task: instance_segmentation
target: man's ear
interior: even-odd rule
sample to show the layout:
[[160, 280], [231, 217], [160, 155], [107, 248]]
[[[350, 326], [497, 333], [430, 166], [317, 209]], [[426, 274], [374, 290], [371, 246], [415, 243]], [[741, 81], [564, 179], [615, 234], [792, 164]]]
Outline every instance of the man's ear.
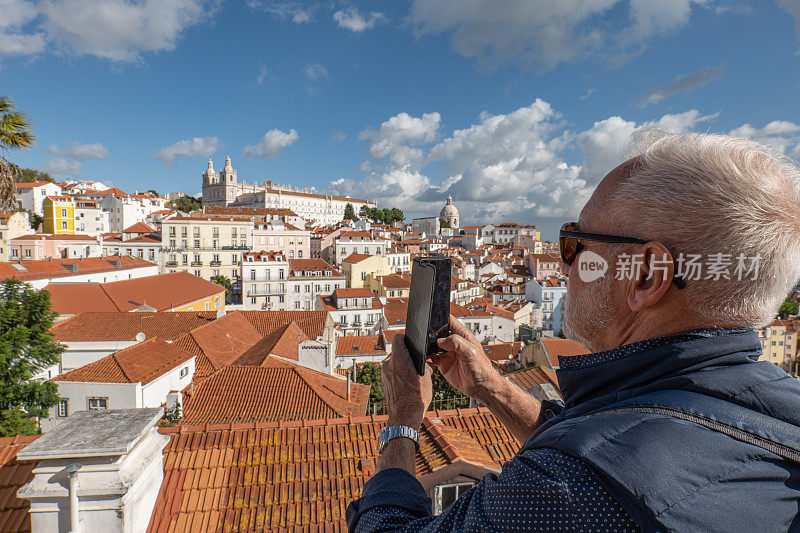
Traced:
[[627, 302], [631, 311], [638, 312], [655, 305], [662, 299], [671, 286], [675, 268], [674, 258], [664, 245], [654, 240], [637, 247], [635, 253], [640, 254], [641, 262], [641, 268], [637, 276], [635, 272], [628, 286]]

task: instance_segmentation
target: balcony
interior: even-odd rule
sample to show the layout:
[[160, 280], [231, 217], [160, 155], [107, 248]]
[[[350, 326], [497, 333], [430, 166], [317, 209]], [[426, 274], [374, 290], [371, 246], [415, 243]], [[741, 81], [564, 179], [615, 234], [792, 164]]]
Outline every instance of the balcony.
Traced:
[[178, 266], [178, 262], [176, 261], [167, 261], [165, 264], [166, 267], [176, 267]]
[[245, 246], [222, 246], [221, 249], [224, 250], [249, 250], [249, 247]]
[[209, 265], [213, 267], [214, 266], [219, 266], [222, 264], [220, 260], [213, 260], [209, 262]]
[[191, 264], [192, 267], [198, 267], [203, 266], [203, 262], [201, 261], [192, 261]]

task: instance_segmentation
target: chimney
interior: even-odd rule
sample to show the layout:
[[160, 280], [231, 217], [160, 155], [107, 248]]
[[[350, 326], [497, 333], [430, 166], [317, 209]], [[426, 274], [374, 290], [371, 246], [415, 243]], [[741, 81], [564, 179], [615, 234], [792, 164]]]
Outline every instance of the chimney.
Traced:
[[18, 490], [17, 497], [30, 500], [31, 529], [34, 533], [57, 531], [90, 532], [101, 531], [110, 533], [146, 530], [163, 478], [163, 449], [170, 439], [158, 433], [156, 425], [163, 415], [163, 408], [87, 411], [78, 411], [18, 453], [19, 459], [38, 462], [32, 479]]

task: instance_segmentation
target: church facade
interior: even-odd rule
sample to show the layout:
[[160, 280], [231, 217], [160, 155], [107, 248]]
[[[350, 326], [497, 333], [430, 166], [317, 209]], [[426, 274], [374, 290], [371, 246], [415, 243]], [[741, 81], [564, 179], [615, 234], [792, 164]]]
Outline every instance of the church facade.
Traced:
[[212, 160], [209, 159], [207, 170], [203, 173], [202, 196], [203, 206], [229, 206], [291, 209], [298, 215], [319, 225], [335, 224], [343, 220], [346, 204], [351, 203], [357, 214], [362, 206], [377, 207], [375, 203], [364, 199], [352, 198], [348, 196], [325, 195], [289, 187], [280, 186], [270, 181], [260, 185], [243, 183], [238, 182], [237, 172], [232, 166], [229, 155], [222, 170], [217, 173], [214, 168]]

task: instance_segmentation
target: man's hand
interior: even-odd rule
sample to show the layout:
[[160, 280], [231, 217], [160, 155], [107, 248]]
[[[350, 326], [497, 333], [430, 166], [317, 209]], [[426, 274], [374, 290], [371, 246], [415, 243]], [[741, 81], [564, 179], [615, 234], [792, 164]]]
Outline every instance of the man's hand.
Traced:
[[384, 360], [381, 367], [386, 406], [389, 416], [387, 425], [405, 425], [419, 430], [425, 413], [432, 399], [432, 368], [427, 363], [424, 377], [418, 375], [404, 342], [404, 335], [398, 334], [393, 337], [392, 354]]
[[493, 388], [501, 378], [475, 337], [458, 319], [450, 314], [449, 320], [450, 336], [438, 340], [437, 345], [446, 352], [432, 356], [433, 363], [438, 367], [442, 374], [454, 387], [467, 396], [486, 402], [486, 395], [491, 393]]

